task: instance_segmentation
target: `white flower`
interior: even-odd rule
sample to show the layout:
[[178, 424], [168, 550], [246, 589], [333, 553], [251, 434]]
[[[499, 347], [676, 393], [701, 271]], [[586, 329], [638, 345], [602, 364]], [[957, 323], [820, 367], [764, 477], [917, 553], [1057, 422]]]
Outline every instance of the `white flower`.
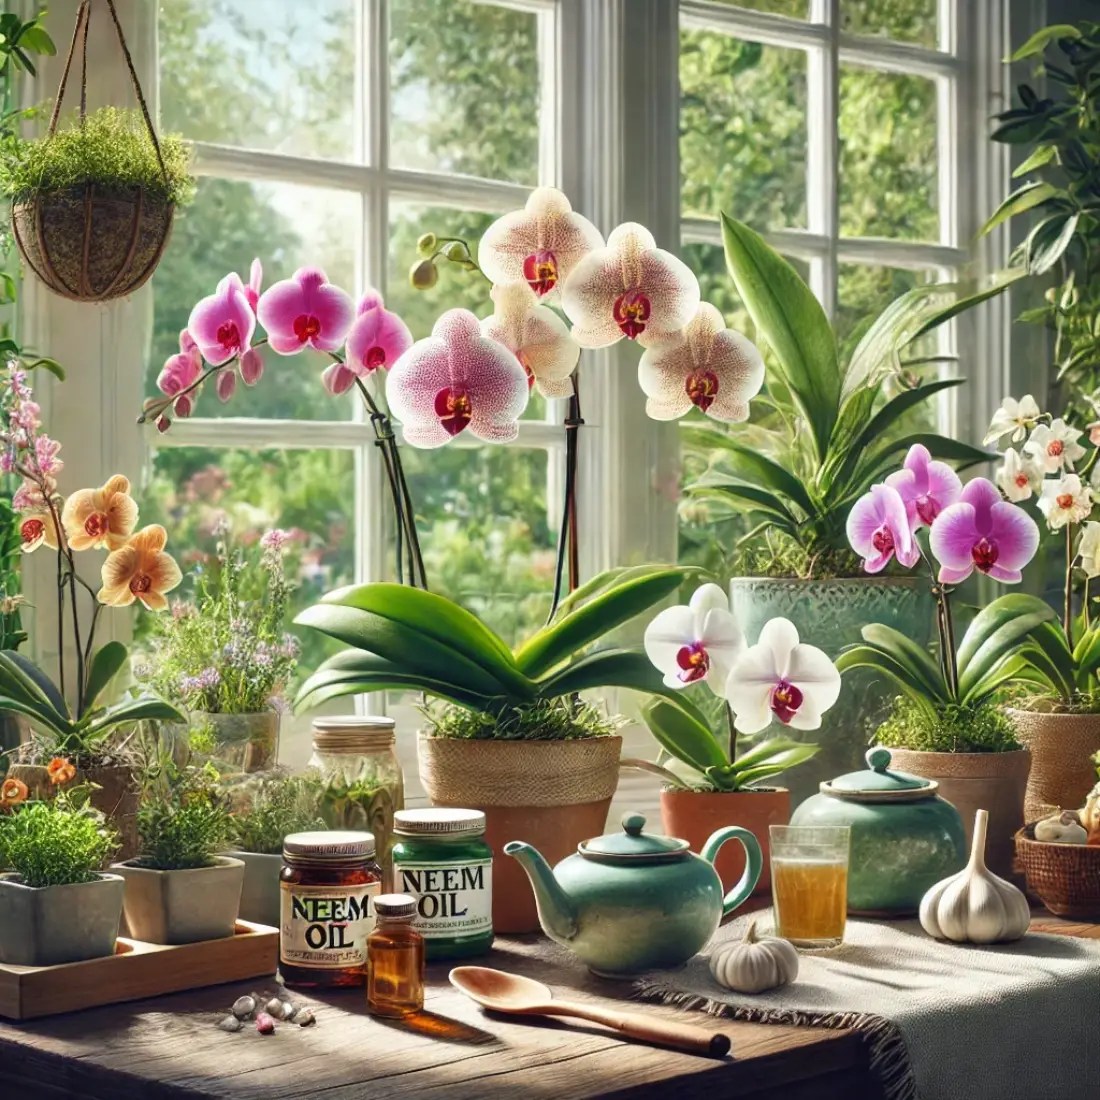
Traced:
[[1073, 470], [1075, 462], [1086, 454], [1086, 450], [1077, 441], [1083, 432], [1065, 424], [1061, 418], [1054, 420], [1049, 426], [1041, 424], [1035, 427], [1023, 450], [1033, 456], [1045, 473], [1054, 473], [1064, 469]]
[[1029, 394], [1017, 401], [1010, 397], [1005, 398], [1000, 408], [994, 413], [987, 433], [983, 441], [987, 445], [997, 441], [1005, 434], [1011, 432], [1011, 442], [1019, 442], [1024, 439], [1028, 430], [1034, 427], [1041, 412], [1033, 396]]
[[663, 673], [666, 686], [679, 689], [704, 679], [716, 695], [722, 696], [733, 664], [744, 649], [743, 636], [729, 608], [727, 596], [717, 584], [705, 584], [695, 591], [688, 606], [678, 606], [661, 611], [646, 628], [644, 639], [645, 652], [652, 663]]
[[1004, 452], [1004, 462], [995, 475], [997, 483], [1009, 501], [1018, 502], [1028, 499], [1040, 490], [1043, 480], [1043, 470], [1033, 458], [1023, 456], [1011, 447]]
[[1100, 576], [1100, 522], [1090, 521], [1083, 525], [1081, 538], [1078, 547], [1078, 554], [1081, 566], [1089, 578]]
[[774, 618], [765, 624], [757, 644], [744, 651], [734, 664], [726, 686], [726, 697], [736, 717], [735, 728], [742, 733], [750, 734], [765, 729], [774, 717], [795, 729], [810, 730], [819, 728], [823, 713], [837, 701], [842, 679], [831, 660], [818, 648], [800, 642], [796, 627], [786, 618]]
[[1050, 479], [1044, 482], [1038, 501], [1038, 505], [1052, 530], [1057, 530], [1069, 523], [1078, 523], [1085, 519], [1091, 512], [1093, 506], [1092, 491], [1088, 486], [1083, 486], [1079, 477], [1075, 474], [1070, 474], [1058, 479]]

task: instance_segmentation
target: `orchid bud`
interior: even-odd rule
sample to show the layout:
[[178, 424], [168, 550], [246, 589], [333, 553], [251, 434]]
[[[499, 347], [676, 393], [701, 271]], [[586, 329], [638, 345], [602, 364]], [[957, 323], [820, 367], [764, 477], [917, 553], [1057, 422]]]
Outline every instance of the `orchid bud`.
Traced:
[[155, 423], [158, 432], [163, 434], [168, 431], [171, 425], [170, 419], [163, 414], [158, 417]]
[[459, 263], [467, 259], [467, 248], [462, 242], [456, 241], [447, 245], [443, 255], [450, 261]]
[[429, 289], [437, 283], [438, 273], [434, 263], [430, 260], [423, 260], [413, 265], [409, 274], [409, 280], [412, 287], [419, 290]]
[[417, 250], [420, 255], [424, 257], [430, 257], [436, 249], [437, 239], [435, 234], [430, 232], [422, 235], [418, 238], [417, 245]]

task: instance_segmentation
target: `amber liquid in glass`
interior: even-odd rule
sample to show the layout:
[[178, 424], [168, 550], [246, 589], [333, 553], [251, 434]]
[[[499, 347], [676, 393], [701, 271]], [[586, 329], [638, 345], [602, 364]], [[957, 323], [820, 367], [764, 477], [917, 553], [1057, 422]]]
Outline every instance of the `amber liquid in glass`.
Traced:
[[772, 886], [776, 918], [777, 934], [799, 946], [834, 946], [842, 941], [845, 928], [847, 903], [847, 862], [794, 858], [786, 859], [772, 857]]
[[422, 1011], [424, 1003], [424, 939], [410, 924], [411, 918], [400, 920], [389, 920], [379, 917], [377, 926], [368, 938], [367, 995], [369, 1012], [378, 1016], [398, 1018]]

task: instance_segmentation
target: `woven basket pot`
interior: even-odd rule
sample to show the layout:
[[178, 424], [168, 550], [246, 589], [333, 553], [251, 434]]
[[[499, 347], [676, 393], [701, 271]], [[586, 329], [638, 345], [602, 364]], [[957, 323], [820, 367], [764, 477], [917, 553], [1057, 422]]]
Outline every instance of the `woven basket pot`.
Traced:
[[421, 735], [418, 740], [419, 776], [433, 805], [482, 810], [486, 815], [486, 840], [493, 850], [493, 924], [495, 933], [538, 932], [539, 922], [534, 897], [527, 875], [516, 860], [499, 858], [505, 843], [520, 839], [538, 848], [551, 867], [575, 851], [580, 842], [603, 833], [612, 796], [617, 786], [622, 739], [619, 735], [560, 741], [455, 740]]
[[1024, 822], [1032, 823], [1063, 810], [1081, 809], [1096, 780], [1094, 765], [1089, 758], [1100, 751], [1100, 714], [1057, 714], [1026, 711], [1009, 708], [1006, 712], [1016, 727], [1019, 740], [1033, 755], [1025, 797]]
[[1014, 835], [1023, 823], [1023, 802], [1030, 764], [1030, 754], [1026, 749], [999, 753], [940, 753], [891, 748], [891, 770], [934, 780], [939, 784], [938, 794], [958, 810], [965, 828], [967, 849], [971, 847], [973, 827], [977, 809], [985, 809], [989, 813], [986, 858], [988, 868], [1001, 877], [1011, 878], [1013, 870]]
[[131, 294], [150, 278], [160, 261], [173, 224], [174, 203], [139, 186], [116, 186], [91, 183], [38, 193], [12, 204], [12, 231], [25, 262], [54, 293], [78, 302], [104, 302]]
[[1034, 824], [1019, 830], [1015, 839], [1018, 864], [1025, 875], [1028, 891], [1038, 897], [1049, 911], [1059, 917], [1082, 920], [1100, 920], [1100, 846], [1037, 842], [1034, 838]]

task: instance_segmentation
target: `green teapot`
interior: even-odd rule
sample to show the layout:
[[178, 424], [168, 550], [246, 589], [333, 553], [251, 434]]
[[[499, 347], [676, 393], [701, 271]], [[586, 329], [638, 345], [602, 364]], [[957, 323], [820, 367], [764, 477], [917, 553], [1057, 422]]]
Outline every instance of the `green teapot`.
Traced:
[[[751, 831], [734, 825], [717, 830], [706, 842], [699, 856], [691, 852], [687, 840], [644, 834], [645, 816], [632, 812], [622, 817], [623, 831], [582, 842], [577, 851], [551, 869], [538, 850], [520, 840], [505, 844], [504, 853], [517, 859], [531, 879], [541, 926], [550, 938], [572, 950], [594, 973], [608, 977], [628, 977], [643, 971], [680, 966], [706, 945], [722, 919], [749, 897], [761, 873], [763, 855]], [[738, 840], [746, 851], [746, 869], [739, 883], [723, 898], [721, 882], [712, 863], [721, 847], [729, 840]]]

